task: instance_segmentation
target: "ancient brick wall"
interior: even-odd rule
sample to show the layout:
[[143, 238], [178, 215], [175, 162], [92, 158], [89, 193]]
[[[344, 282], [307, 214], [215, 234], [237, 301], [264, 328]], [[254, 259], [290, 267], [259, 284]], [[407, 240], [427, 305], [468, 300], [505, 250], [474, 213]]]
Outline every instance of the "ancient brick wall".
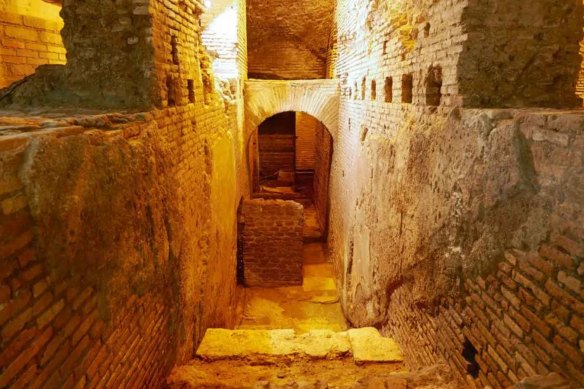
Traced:
[[[54, 128], [42, 131], [40, 123], [47, 120], [22, 119], [33, 132], [2, 137], [0, 144], [2, 168], [1, 172], [2, 284], [0, 382], [6, 384], [38, 385], [44, 387], [91, 387], [99, 383], [119, 387], [129, 384], [158, 388], [173, 363], [190, 358], [207, 326], [232, 326], [234, 312], [204, 302], [213, 300], [222, 307], [232, 306], [235, 295], [235, 215], [238, 185], [234, 161], [226, 158], [234, 147], [228, 131], [216, 131], [217, 123], [229, 124], [222, 109], [207, 109], [197, 106], [127, 116], [117, 115], [53, 119]], [[235, 107], [229, 115], [235, 118]]]
[[330, 171], [333, 148], [332, 138], [325, 126], [319, 123], [316, 133], [315, 166], [313, 186], [314, 193], [313, 197], [318, 221], [323, 231], [327, 232], [329, 205], [329, 193]]
[[[119, 82], [139, 105], [157, 95], [165, 108], [136, 114], [104, 114], [96, 116], [72, 116], [79, 100], [68, 100], [69, 109], [52, 112], [50, 119], [19, 112], [0, 121], [9, 127], [0, 139], [0, 212], [2, 286], [0, 296], [0, 386], [65, 387], [126, 386], [161, 387], [171, 366], [191, 358], [207, 327], [232, 327], [235, 312], [224, 307], [234, 306], [236, 279], [236, 211], [240, 196], [247, 190], [242, 160], [243, 136], [241, 88], [216, 88], [208, 59], [200, 45], [197, 10], [190, 1], [186, 9], [172, 2], [155, 2], [129, 9], [132, 28], [128, 26], [127, 4], [107, 5], [84, 4], [93, 12], [82, 12], [80, 1], [65, 9], [66, 35], [79, 37], [91, 23], [115, 23], [107, 36], [125, 47], [146, 47], [142, 22], [153, 23], [153, 49], [147, 59], [130, 50], [120, 50], [116, 55], [130, 54], [135, 66], [156, 72], [131, 74], [133, 81], [149, 79], [135, 89], [127, 78], [133, 67], [117, 72], [127, 58], [99, 64], [114, 82]], [[85, 37], [84, 42], [95, 47], [69, 53], [78, 67], [88, 65], [92, 53], [106, 54], [115, 44], [104, 48], [96, 37]], [[22, 91], [20, 102], [54, 98], [31, 84]], [[86, 84], [66, 85], [67, 92], [94, 94]], [[125, 96], [108, 89], [114, 104], [126, 104]], [[98, 87], [103, 86], [90, 69], [84, 76]], [[239, 56], [237, 75], [245, 72], [244, 57]], [[46, 85], [52, 85], [44, 79], [48, 72], [34, 75]], [[122, 7], [117, 18], [109, 19], [116, 6]], [[174, 104], [168, 104], [171, 89]], [[123, 43], [115, 39], [124, 34]]]
[[59, 32], [63, 26], [63, 21], [58, 17], [51, 19], [13, 12], [10, 9], [0, 13], [0, 25], [2, 29], [0, 37], [0, 88], [6, 87], [14, 82], [34, 73], [37, 66], [45, 64], [64, 64], [66, 60], [66, 52]]
[[295, 145], [296, 151], [296, 159], [295, 161], [296, 169], [301, 170], [314, 170], [315, 166], [316, 134], [319, 124], [318, 120], [304, 113], [296, 113], [296, 141]]
[[271, 287], [302, 284], [303, 232], [304, 214], [302, 205], [293, 201], [255, 199], [245, 201], [243, 207], [243, 246], [244, 282], [248, 286]]
[[283, 2], [272, 0], [248, 0], [247, 5], [247, 21], [249, 64], [248, 70], [250, 78], [272, 79], [313, 79], [324, 78], [326, 71], [326, 65], [328, 41], [332, 25], [332, 18], [334, 7], [334, 1], [330, 0], [316, 2], [305, 0], [290, 2]]
[[[482, 2], [473, 15], [473, 4], [466, 1], [444, 2], [411, 2], [339, 1], [337, 12], [337, 54], [329, 60], [341, 82], [339, 130], [335, 136], [331, 184], [331, 217], [329, 243], [340, 283], [344, 309], [353, 326], [378, 325], [398, 339], [413, 367], [447, 360], [460, 379], [471, 385], [500, 387], [529, 375], [558, 371], [576, 383], [582, 382], [581, 283], [583, 233], [581, 229], [582, 159], [582, 114], [558, 111], [472, 110], [453, 107], [466, 103], [473, 76], [479, 79], [493, 72], [477, 73], [460, 66], [466, 47], [483, 35], [467, 33], [479, 25], [465, 26], [462, 20], [489, 21], [496, 2]], [[552, 105], [557, 96], [555, 86], [549, 92], [536, 82], [533, 88], [518, 89], [519, 101], [501, 97], [500, 106]], [[570, 1], [561, 12], [556, 2], [539, 2], [532, 17], [549, 8], [550, 25], [561, 19], [559, 15], [573, 5]], [[568, 45], [558, 53], [567, 63], [552, 63], [550, 74], [567, 74], [575, 50]], [[558, 85], [566, 99], [556, 100], [567, 104], [573, 95], [561, 80]], [[573, 33], [573, 26], [545, 39], [561, 40]], [[472, 96], [487, 99], [491, 92], [476, 89]], [[545, 67], [528, 68], [526, 79], [530, 78]], [[477, 46], [489, 45], [498, 39], [490, 37]], [[580, 14], [575, 7], [569, 17]]]
[[[573, 107], [581, 106], [581, 102], [575, 95], [575, 76], [582, 61], [579, 55], [579, 43], [582, 39], [583, 6], [581, 0], [569, 0], [559, 3], [552, 0], [540, 0], [528, 3], [522, 2], [469, 0], [462, 17], [468, 34], [457, 70], [465, 105], [475, 107], [518, 107], [522, 106]], [[554, 33], [548, 34], [552, 28]], [[500, 34], [504, 30], [508, 34]]]

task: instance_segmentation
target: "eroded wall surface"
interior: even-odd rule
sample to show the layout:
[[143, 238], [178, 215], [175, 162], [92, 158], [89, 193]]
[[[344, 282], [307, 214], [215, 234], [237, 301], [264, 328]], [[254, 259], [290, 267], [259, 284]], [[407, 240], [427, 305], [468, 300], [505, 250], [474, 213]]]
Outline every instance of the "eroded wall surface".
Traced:
[[[339, 1], [337, 10], [338, 38], [331, 61], [332, 71], [342, 82], [338, 134], [334, 137], [329, 244], [342, 289], [342, 301], [349, 320], [356, 326], [376, 325], [399, 340], [412, 367], [447, 361], [462, 382], [500, 388], [529, 375], [556, 371], [581, 384], [583, 367], [582, 288], [584, 233], [582, 229], [582, 143], [584, 115], [578, 111], [466, 109], [459, 105], [532, 106], [574, 105], [574, 89], [578, 65], [572, 60], [577, 53], [581, 25], [570, 24], [582, 14], [578, 2], [536, 2], [530, 12], [503, 13], [509, 7], [524, 7], [515, 2], [427, 1]], [[518, 75], [515, 66], [527, 58], [513, 58], [508, 69], [501, 57], [516, 56], [517, 44], [506, 44], [494, 51], [484, 49], [480, 57], [474, 49], [498, 42], [496, 28], [523, 23], [517, 34], [542, 33], [547, 46], [526, 63], [524, 81], [514, 80], [508, 85], [497, 77], [508, 72]], [[494, 89], [478, 87], [487, 78], [493, 81]], [[542, 71], [541, 83], [529, 81]], [[566, 61], [553, 61], [553, 50]], [[507, 29], [498, 29], [500, 35], [507, 37]], [[570, 41], [560, 49], [552, 45]], [[564, 23], [558, 31], [550, 33], [560, 23]]]
[[0, 3], [0, 24], [2, 28], [0, 38], [0, 88], [4, 88], [14, 82], [32, 74], [39, 65], [48, 64], [64, 64], [66, 60], [66, 52], [59, 32], [63, 26], [63, 22], [59, 15], [60, 7], [46, 3], [41, 0], [15, 1], [6, 0]]

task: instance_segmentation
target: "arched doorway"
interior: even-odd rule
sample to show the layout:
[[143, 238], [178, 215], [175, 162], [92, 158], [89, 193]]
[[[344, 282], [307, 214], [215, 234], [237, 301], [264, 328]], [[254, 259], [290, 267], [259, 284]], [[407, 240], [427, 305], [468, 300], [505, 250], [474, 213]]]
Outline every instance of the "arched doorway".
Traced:
[[252, 173], [253, 191], [252, 197], [293, 200], [302, 203], [305, 209], [305, 241], [325, 241], [328, 229], [329, 190], [329, 178], [333, 147], [333, 140], [327, 128], [319, 120], [308, 114], [301, 112], [288, 111], [273, 115], [262, 122], [252, 135], [249, 143], [250, 169]]

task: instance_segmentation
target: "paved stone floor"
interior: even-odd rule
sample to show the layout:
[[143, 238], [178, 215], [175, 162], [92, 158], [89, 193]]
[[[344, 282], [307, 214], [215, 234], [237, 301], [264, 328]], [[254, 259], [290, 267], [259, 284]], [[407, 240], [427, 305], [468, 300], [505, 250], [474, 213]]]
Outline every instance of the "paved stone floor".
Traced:
[[326, 262], [326, 245], [319, 243], [311, 243], [304, 246], [304, 282], [302, 286], [274, 288], [246, 288], [246, 301], [242, 319], [239, 328], [244, 329], [293, 329], [300, 333], [315, 329], [338, 331], [343, 331], [348, 328], [342, 312], [333, 273], [332, 265]]
[[202, 388], [265, 389], [279, 388], [312, 389], [336, 388], [341, 389], [366, 388], [377, 389], [442, 388], [455, 389], [448, 382], [452, 379], [439, 367], [415, 373], [406, 372], [399, 346], [392, 339], [382, 337], [375, 328], [349, 329], [342, 313], [331, 264], [326, 262], [326, 245], [319, 243], [309, 243], [304, 246], [304, 282], [302, 286], [275, 288], [245, 288], [245, 302], [242, 309], [242, 319], [237, 329], [208, 329], [194, 359], [186, 365], [175, 368], [168, 379], [169, 386], [174, 389]]

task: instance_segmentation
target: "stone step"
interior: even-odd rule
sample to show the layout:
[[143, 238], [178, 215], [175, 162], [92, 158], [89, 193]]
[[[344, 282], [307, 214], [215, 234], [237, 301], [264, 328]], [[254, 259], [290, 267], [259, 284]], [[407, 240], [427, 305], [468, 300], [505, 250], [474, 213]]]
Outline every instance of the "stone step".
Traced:
[[203, 361], [232, 360], [236, 359], [259, 362], [273, 362], [277, 360], [303, 359], [335, 359], [343, 357], [352, 357], [354, 362], [358, 364], [372, 362], [379, 363], [383, 362], [387, 363], [402, 362], [403, 358], [399, 347], [392, 339], [383, 337], [379, 333], [375, 328], [362, 328], [339, 332], [328, 330], [313, 330], [306, 333], [298, 334], [293, 329], [267, 330], [239, 329], [235, 330], [221, 329], [208, 329], [195, 355]]

